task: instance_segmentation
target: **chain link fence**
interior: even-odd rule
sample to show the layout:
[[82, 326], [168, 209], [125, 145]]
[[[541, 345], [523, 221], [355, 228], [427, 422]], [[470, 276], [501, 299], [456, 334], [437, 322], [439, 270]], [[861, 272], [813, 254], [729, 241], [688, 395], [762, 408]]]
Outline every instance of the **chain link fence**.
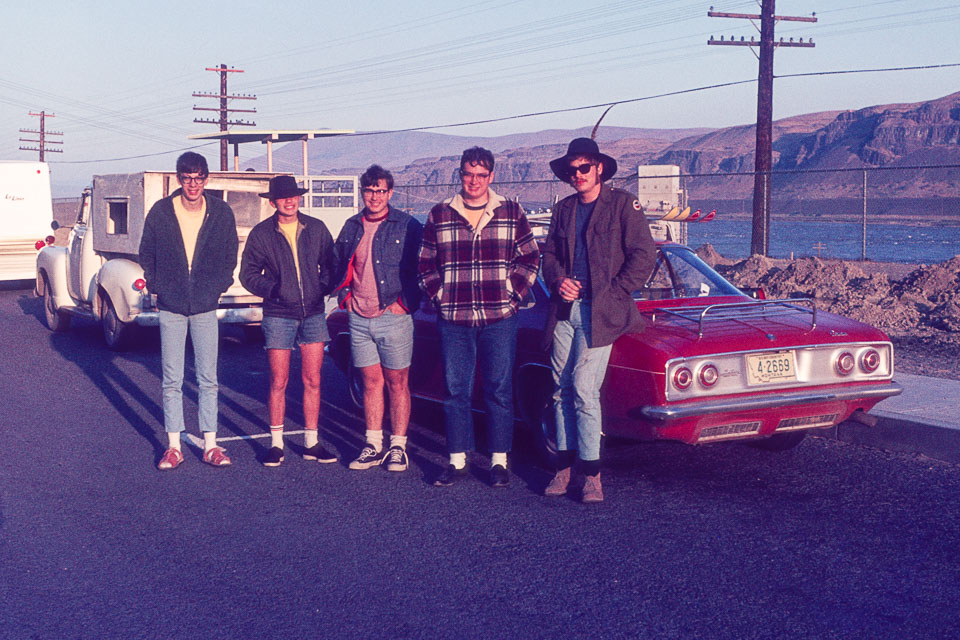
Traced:
[[[930, 263], [944, 261], [960, 253], [960, 164], [773, 172], [768, 175], [770, 206], [767, 218], [765, 243], [769, 257], [785, 258], [810, 256], [891, 262]], [[724, 256], [736, 258], [750, 256], [753, 225], [754, 172], [733, 171], [720, 174], [680, 174], [681, 207], [701, 212], [696, 221], [685, 223], [687, 243], [694, 247], [709, 243]], [[503, 196], [520, 202], [528, 212], [545, 212], [559, 199], [574, 193], [570, 186], [555, 179], [497, 179], [491, 187]], [[425, 215], [433, 205], [457, 192], [461, 184], [451, 177], [427, 184], [396, 183], [392, 204], [414, 214]], [[621, 172], [609, 183], [637, 195], [639, 180], [657, 178]], [[709, 221], [701, 222], [712, 210], [716, 212]]]

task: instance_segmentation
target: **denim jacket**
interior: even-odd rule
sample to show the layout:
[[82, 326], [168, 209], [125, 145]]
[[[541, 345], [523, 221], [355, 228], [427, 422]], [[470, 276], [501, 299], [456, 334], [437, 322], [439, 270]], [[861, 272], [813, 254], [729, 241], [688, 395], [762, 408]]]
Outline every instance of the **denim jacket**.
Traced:
[[[418, 308], [421, 296], [417, 281], [417, 263], [422, 231], [422, 225], [411, 215], [389, 206], [387, 216], [378, 228], [372, 242], [373, 272], [376, 280], [380, 309], [384, 309], [394, 302], [398, 302], [408, 313], [412, 313]], [[342, 227], [335, 244], [335, 250], [337, 266], [336, 290], [341, 308], [345, 307], [346, 301], [351, 294], [351, 286], [353, 278], [353, 258], [364, 231], [361, 212], [347, 220]]]

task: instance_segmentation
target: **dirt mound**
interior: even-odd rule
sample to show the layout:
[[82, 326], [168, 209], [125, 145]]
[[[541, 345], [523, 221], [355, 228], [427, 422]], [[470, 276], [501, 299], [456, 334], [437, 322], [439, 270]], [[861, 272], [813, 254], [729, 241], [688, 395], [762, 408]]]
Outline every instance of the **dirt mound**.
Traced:
[[735, 263], [721, 256], [709, 244], [697, 250], [700, 256], [707, 255], [715, 269], [739, 287], [762, 287], [768, 298], [814, 298], [818, 308], [847, 316], [881, 328], [892, 336], [925, 336], [952, 345], [960, 343], [960, 255], [938, 265], [921, 266], [900, 279], [891, 279], [876, 262], [869, 264], [870, 273], [864, 270], [867, 263], [809, 258], [782, 260], [756, 256]]

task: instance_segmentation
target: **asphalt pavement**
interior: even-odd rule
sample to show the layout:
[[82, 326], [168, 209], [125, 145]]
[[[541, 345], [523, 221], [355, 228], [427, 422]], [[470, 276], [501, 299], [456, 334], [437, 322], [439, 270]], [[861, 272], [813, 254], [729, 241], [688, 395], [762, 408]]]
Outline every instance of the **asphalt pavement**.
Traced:
[[[65, 334], [51, 334], [42, 326], [40, 301], [16, 292], [0, 292], [0, 521], [0, 638], [32, 640], [71, 638], [581, 638], [903, 638], [960, 637], [960, 518], [960, 467], [913, 449], [853, 445], [848, 436], [809, 438], [791, 451], [775, 454], [740, 445], [622, 444], [606, 448], [602, 473], [607, 501], [590, 507], [572, 498], [547, 499], [539, 494], [550, 476], [520, 449], [511, 458], [511, 486], [500, 490], [486, 486], [486, 456], [471, 455], [469, 478], [450, 488], [434, 488], [429, 482], [445, 461], [440, 411], [418, 402], [410, 435], [411, 468], [405, 473], [348, 470], [346, 464], [362, 445], [363, 417], [350, 405], [343, 377], [328, 361], [324, 366], [322, 434], [342, 460], [323, 466], [300, 457], [302, 414], [296, 375], [290, 380], [287, 460], [277, 469], [265, 469], [256, 460], [264, 446], [267, 367], [262, 348], [227, 330], [221, 347], [221, 441], [235, 461], [231, 469], [208, 468], [190, 446], [181, 469], [160, 473], [154, 466], [163, 447], [158, 339], [149, 332], [130, 353], [107, 352], [95, 325], [82, 322]], [[897, 375], [905, 394], [882, 402], [877, 409], [927, 423], [941, 390], [912, 407], [900, 404], [935, 383]], [[185, 391], [188, 431], [196, 432], [196, 388], [189, 373]]]

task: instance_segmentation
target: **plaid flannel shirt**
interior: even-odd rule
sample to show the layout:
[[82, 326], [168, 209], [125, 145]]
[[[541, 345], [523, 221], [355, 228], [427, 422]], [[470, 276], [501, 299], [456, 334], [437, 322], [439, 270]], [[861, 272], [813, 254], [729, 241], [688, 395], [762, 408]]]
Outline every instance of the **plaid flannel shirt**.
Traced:
[[540, 253], [526, 217], [519, 204], [505, 199], [491, 190], [487, 208], [475, 230], [456, 209], [463, 201], [457, 196], [434, 206], [430, 212], [424, 227], [419, 259], [418, 277], [421, 288], [437, 309], [440, 317], [455, 324], [469, 326], [484, 326], [515, 314], [523, 298], [536, 279], [539, 263]]

